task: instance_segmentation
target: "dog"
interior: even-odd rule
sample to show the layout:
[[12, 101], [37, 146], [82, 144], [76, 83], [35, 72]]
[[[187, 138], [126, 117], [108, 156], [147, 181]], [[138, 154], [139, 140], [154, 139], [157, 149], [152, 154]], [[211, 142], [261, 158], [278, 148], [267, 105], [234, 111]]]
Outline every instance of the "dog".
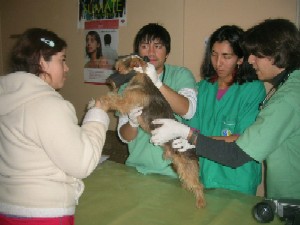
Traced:
[[[142, 129], [149, 133], [159, 125], [152, 124], [152, 120], [159, 118], [166, 118], [175, 119], [173, 112], [170, 105], [145, 72], [147, 67], [147, 61], [138, 56], [131, 55], [122, 58], [117, 61], [115, 65], [116, 73], [112, 75], [107, 79], [107, 83], [114, 89], [106, 95], [100, 97], [100, 101], [110, 110], [114, 110], [118, 111], [122, 114], [128, 114], [134, 107], [143, 107], [141, 116], [137, 118]], [[189, 150], [182, 153], [172, 148], [172, 143], [171, 141], [163, 145], [164, 150], [163, 157], [172, 161], [172, 167], [177, 173], [181, 181], [184, 188], [190, 191], [195, 195], [197, 208], [203, 208], [206, 204], [203, 191], [203, 186], [199, 179], [199, 168], [198, 159], [194, 151]], [[128, 84], [121, 95], [117, 93], [116, 89], [124, 82], [126, 82], [129, 80]], [[137, 72], [133, 69], [139, 66], [145, 73]]]

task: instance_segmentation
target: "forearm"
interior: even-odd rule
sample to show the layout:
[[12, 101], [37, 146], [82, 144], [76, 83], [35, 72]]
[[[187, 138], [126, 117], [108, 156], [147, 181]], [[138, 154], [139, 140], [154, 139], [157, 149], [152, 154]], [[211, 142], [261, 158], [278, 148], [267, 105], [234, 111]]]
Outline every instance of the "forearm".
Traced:
[[170, 105], [173, 111], [174, 112], [179, 115], [182, 116], [186, 115], [187, 111], [188, 113], [189, 106], [189, 102], [188, 98], [184, 97], [184, 96], [179, 94], [167, 86], [166, 85], [162, 85], [160, 89], [159, 89]]
[[241, 166], [246, 163], [254, 159], [245, 153], [235, 142], [231, 142], [224, 140], [216, 140], [197, 133], [191, 131], [188, 137], [190, 143], [196, 146], [196, 155], [201, 156], [217, 162], [223, 165], [235, 168]]
[[226, 142], [232, 142], [236, 141], [239, 136], [240, 135], [232, 135], [228, 136], [211, 136], [210, 138], [217, 140], [222, 140]]
[[119, 134], [121, 137], [121, 139], [126, 140], [124, 141], [129, 142], [136, 138], [138, 132], [138, 128], [136, 127], [132, 127], [129, 123], [128, 121], [127, 123], [121, 126], [119, 130]]

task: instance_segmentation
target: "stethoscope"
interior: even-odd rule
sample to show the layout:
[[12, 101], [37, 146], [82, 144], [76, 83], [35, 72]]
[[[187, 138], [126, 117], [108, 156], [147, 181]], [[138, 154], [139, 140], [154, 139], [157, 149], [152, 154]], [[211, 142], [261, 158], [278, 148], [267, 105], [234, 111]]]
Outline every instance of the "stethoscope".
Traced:
[[164, 65], [162, 77], [161, 80], [163, 84], [164, 82], [165, 76], [165, 72], [166, 70], [165, 65]]
[[259, 110], [261, 110], [265, 107], [267, 103], [270, 99], [273, 96], [280, 86], [282, 86], [285, 81], [289, 78], [291, 71], [292, 70], [284, 70], [275, 77], [272, 81], [273, 86], [269, 91], [264, 99], [259, 105]]

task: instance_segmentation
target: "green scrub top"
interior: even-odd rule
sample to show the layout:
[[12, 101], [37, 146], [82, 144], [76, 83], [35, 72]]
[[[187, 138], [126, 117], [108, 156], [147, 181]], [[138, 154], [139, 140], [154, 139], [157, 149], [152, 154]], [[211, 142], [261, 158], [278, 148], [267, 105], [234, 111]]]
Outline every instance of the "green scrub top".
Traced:
[[[163, 148], [159, 146], [154, 146], [150, 141], [151, 136], [139, 127], [137, 137], [128, 144], [129, 155], [125, 163], [126, 165], [135, 167], [140, 173], [145, 174], [155, 173], [174, 177], [178, 177], [176, 173], [172, 168], [170, 160], [165, 160], [163, 157]], [[177, 92], [184, 88], [196, 89], [196, 84], [195, 79], [191, 71], [186, 68], [182, 67], [165, 64], [165, 70], [163, 83], [172, 89]], [[127, 84], [120, 87], [119, 93], [122, 93]], [[181, 117], [177, 115], [174, 116], [180, 121], [182, 121]], [[162, 79], [163, 75], [159, 78]]]
[[[235, 83], [229, 87], [229, 88], [219, 101], [216, 97], [218, 90], [218, 82], [212, 83], [205, 80], [203, 80], [198, 83], [198, 89], [197, 110], [195, 116], [187, 124], [197, 129], [205, 136], [228, 136], [232, 134], [242, 134], [246, 128], [250, 126], [254, 122], [259, 110], [259, 104], [264, 98], [266, 94], [263, 83], [259, 81], [247, 82], [240, 85]], [[235, 169], [230, 167], [224, 166], [206, 158], [201, 157], [199, 158], [200, 168], [200, 176], [205, 188], [222, 188], [234, 190], [253, 195], [256, 194], [257, 187], [261, 182], [261, 164], [254, 161], [249, 162], [242, 166]]]
[[295, 70], [290, 76], [286, 82], [278, 89], [258, 115], [256, 122], [252, 126], [245, 130], [244, 134], [239, 137], [236, 143], [242, 149], [250, 156], [258, 161], [266, 160], [267, 168], [266, 174], [267, 192], [267, 197], [272, 198], [293, 198], [300, 199], [300, 70]]

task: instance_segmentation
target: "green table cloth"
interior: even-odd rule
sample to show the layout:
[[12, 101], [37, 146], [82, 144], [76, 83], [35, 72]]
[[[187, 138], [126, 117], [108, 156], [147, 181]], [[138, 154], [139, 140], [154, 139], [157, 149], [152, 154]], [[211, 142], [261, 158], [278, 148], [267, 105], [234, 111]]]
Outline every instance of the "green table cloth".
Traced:
[[[165, 176], [159, 175], [143, 175], [139, 173], [133, 168], [110, 161], [106, 161], [100, 164], [92, 174], [84, 180], [85, 186], [85, 190], [79, 201], [75, 215], [75, 224], [78, 225], [195, 225], [244, 225], [260, 224], [252, 216], [251, 210], [256, 203], [262, 200], [260, 197], [250, 196], [233, 191], [219, 189], [205, 190], [205, 194], [207, 205], [205, 209], [199, 209], [195, 207], [195, 200], [193, 194], [182, 188], [179, 180]], [[277, 217], [269, 225], [283, 224]]]

